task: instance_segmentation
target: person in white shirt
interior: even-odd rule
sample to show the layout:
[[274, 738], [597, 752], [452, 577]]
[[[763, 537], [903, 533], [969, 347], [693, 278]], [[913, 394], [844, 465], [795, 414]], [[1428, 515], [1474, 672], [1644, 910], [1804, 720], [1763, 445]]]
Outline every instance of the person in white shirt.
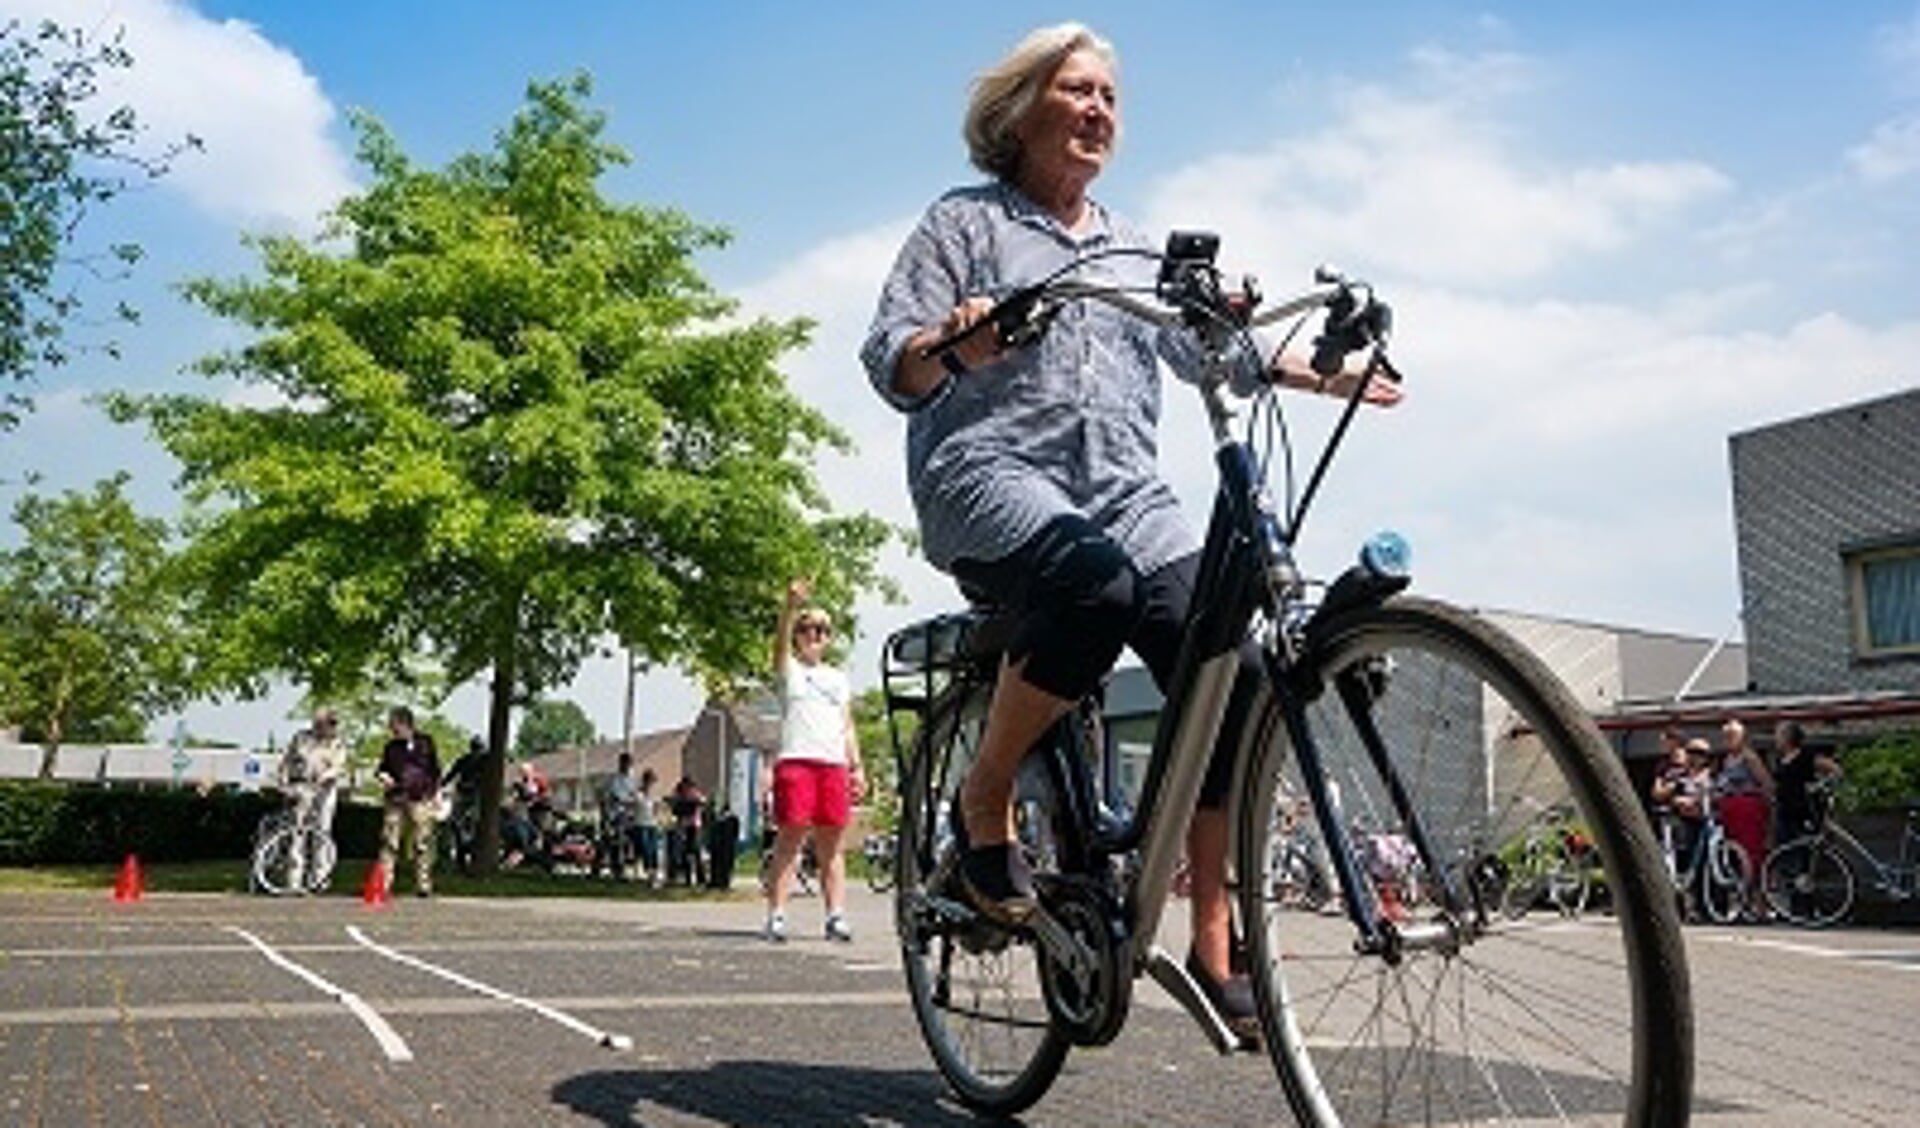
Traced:
[[824, 661], [831, 635], [831, 621], [823, 610], [805, 605], [811, 590], [804, 580], [794, 580], [786, 587], [774, 647], [774, 670], [782, 708], [780, 744], [773, 774], [774, 817], [777, 829], [771, 863], [772, 879], [766, 883], [768, 914], [765, 936], [778, 943], [787, 939], [786, 904], [802, 845], [810, 832], [821, 868], [827, 939], [845, 942], [853, 938], [845, 916], [845, 863], [842, 842], [864, 783], [851, 709], [851, 688], [846, 674]]
[[[338, 784], [345, 767], [346, 749], [337, 736], [337, 717], [333, 710], [324, 707], [315, 712], [310, 728], [295, 734], [281, 759], [275, 781], [291, 808], [296, 825], [317, 829], [330, 836], [337, 803]], [[289, 883], [290, 888], [305, 891], [303, 877], [306, 866], [306, 841], [303, 837], [290, 866]]]

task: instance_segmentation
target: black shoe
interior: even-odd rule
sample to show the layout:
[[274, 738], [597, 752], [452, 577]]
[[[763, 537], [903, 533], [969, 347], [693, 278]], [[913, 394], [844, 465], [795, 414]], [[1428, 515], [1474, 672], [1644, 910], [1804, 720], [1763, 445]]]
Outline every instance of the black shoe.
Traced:
[[968, 902], [983, 915], [1001, 924], [1020, 925], [1033, 915], [1038, 906], [1031, 874], [1018, 844], [1001, 843], [966, 849], [960, 856], [960, 863], [957, 868], [960, 886]]
[[1246, 1043], [1257, 1045], [1261, 1035], [1259, 1020], [1250, 980], [1246, 975], [1234, 975], [1223, 982], [1215, 979], [1191, 950], [1185, 965], [1188, 974], [1200, 988], [1227, 1026]]

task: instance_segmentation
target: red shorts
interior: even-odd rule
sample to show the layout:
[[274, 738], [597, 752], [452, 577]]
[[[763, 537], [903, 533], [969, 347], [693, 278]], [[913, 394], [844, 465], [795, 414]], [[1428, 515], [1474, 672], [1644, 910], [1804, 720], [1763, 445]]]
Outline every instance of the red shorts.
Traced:
[[775, 764], [773, 787], [774, 819], [778, 827], [847, 827], [850, 822], [849, 768], [845, 765], [798, 759], [786, 759]]

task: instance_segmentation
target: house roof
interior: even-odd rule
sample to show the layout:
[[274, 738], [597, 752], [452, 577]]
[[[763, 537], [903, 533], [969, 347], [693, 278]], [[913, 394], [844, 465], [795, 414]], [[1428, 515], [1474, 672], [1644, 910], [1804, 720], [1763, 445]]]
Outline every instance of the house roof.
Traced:
[[[626, 749], [622, 740], [596, 742], [584, 748], [564, 747], [530, 758], [527, 762], [532, 763], [550, 778], [571, 777], [581, 773], [583, 751], [585, 773], [591, 777], [610, 775], [615, 771], [619, 755]], [[678, 728], [636, 735], [633, 742], [634, 763], [642, 770], [651, 766], [661, 778], [677, 778], [679, 758], [692, 728]]]
[[1637, 731], [1669, 727], [1692, 727], [1717, 724], [1733, 716], [1750, 725], [1791, 720], [1822, 725], [1847, 721], [1910, 718], [1920, 722], [1920, 692], [1870, 691], [1849, 693], [1790, 695], [1735, 694], [1710, 697], [1690, 697], [1680, 702], [1623, 703], [1611, 713], [1595, 718], [1600, 728], [1606, 731]]

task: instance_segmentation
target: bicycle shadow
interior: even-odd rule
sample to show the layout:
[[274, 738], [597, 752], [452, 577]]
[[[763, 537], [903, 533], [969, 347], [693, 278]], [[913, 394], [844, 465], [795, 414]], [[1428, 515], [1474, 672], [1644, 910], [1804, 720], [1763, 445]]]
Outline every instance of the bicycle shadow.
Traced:
[[699, 1068], [632, 1069], [586, 1073], [564, 1080], [551, 1090], [554, 1102], [613, 1128], [649, 1128], [648, 1106], [747, 1128], [799, 1128], [883, 1124], [910, 1125], [916, 1128], [977, 1128], [992, 1123], [1018, 1127], [1019, 1120], [988, 1121], [955, 1104], [937, 1075], [927, 1070], [892, 1070], [757, 1060], [715, 1062]]

